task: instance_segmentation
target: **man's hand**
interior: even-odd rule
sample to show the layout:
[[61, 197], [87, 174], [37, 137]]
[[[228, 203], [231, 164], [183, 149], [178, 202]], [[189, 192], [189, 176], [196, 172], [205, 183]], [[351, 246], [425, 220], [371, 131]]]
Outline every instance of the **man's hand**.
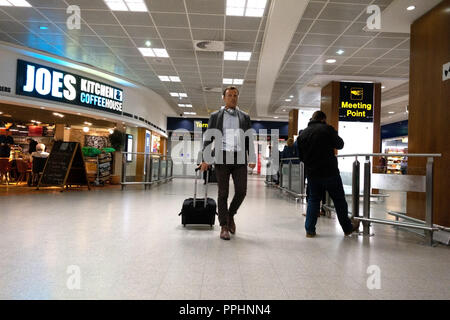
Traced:
[[207, 171], [209, 167], [209, 164], [205, 162], [202, 162], [200, 166], [201, 167], [201, 171]]
[[249, 163], [248, 166], [252, 169], [254, 169], [256, 167], [256, 163]]

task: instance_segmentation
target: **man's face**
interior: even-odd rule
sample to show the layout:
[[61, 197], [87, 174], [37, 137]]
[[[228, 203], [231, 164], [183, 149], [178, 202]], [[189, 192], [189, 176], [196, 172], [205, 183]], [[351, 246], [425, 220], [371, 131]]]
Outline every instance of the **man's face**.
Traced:
[[231, 108], [235, 108], [237, 104], [238, 100], [238, 91], [234, 89], [230, 89], [226, 91], [224, 96], [223, 99], [225, 103], [226, 107]]

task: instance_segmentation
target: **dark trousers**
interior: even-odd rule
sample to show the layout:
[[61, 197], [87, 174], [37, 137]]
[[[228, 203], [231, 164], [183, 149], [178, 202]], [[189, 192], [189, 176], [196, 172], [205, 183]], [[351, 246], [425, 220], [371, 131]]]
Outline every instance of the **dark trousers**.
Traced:
[[[245, 164], [216, 164], [215, 166], [216, 176], [218, 184], [218, 208], [219, 222], [221, 226], [227, 225], [227, 219], [229, 215], [234, 216], [245, 198], [247, 189], [247, 168]], [[230, 204], [229, 209], [227, 203], [229, 192], [229, 187], [230, 175], [232, 176], [235, 190], [234, 196]]]
[[317, 213], [320, 207], [320, 203], [323, 193], [327, 191], [333, 201], [338, 219], [344, 233], [350, 233], [352, 230], [352, 223], [348, 216], [348, 205], [346, 201], [342, 181], [340, 175], [330, 177], [324, 177], [308, 178], [309, 193], [305, 226], [306, 231], [309, 233], [314, 233], [317, 220]]

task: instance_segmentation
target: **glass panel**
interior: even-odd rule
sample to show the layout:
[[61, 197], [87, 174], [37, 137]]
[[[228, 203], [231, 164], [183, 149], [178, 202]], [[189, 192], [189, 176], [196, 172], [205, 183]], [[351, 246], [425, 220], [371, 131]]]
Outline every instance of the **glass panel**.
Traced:
[[161, 159], [161, 172], [160, 179], [164, 179], [166, 174], [167, 164], [165, 159]]
[[282, 182], [282, 187], [287, 188], [289, 187], [289, 165], [287, 164], [283, 164], [282, 169], [282, 177], [283, 175]]
[[291, 171], [292, 169], [291, 184], [291, 188], [293, 192], [300, 193], [300, 164], [292, 164]]
[[152, 167], [153, 165], [152, 172], [152, 181], [156, 181], [158, 180], [159, 164], [159, 158], [152, 158], [152, 163], [153, 161]]

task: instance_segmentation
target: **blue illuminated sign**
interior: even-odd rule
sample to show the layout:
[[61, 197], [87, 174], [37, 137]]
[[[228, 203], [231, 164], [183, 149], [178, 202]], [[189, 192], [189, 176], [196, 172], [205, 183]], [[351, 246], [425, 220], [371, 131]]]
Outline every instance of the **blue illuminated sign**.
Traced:
[[17, 70], [16, 94], [65, 103], [84, 106], [95, 109], [105, 111], [121, 114], [123, 110], [123, 90], [97, 81], [63, 71], [18, 59]]

